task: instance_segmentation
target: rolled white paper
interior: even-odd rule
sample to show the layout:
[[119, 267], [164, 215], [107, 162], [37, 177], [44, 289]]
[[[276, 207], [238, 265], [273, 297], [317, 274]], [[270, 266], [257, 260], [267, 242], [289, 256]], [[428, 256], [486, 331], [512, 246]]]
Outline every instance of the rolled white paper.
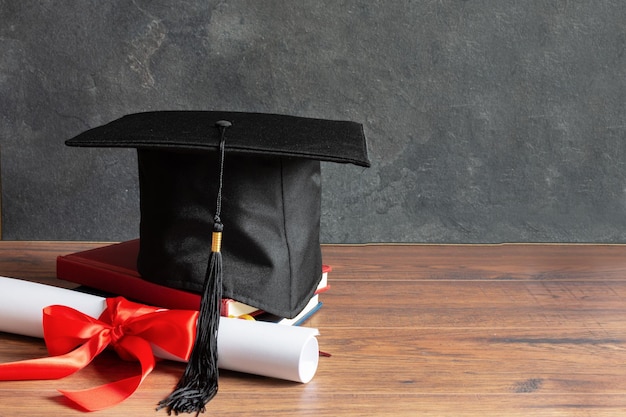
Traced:
[[105, 298], [61, 288], [12, 278], [0, 277], [0, 331], [34, 337], [43, 338], [42, 316], [44, 308], [51, 305], [62, 305], [70, 307], [97, 319], [106, 307]]
[[[311, 381], [317, 369], [319, 356], [317, 337], [319, 330], [311, 328], [286, 326], [277, 324], [221, 317], [218, 335], [218, 364], [220, 368], [305, 383]], [[41, 338], [43, 337], [42, 319], [42, 309], [51, 305], [62, 305], [73, 308], [94, 318], [99, 317], [106, 307], [105, 298], [70, 290], [12, 278], [0, 277], [0, 331]], [[163, 359], [183, 360], [167, 353], [153, 345], [154, 355]]]
[[317, 369], [319, 357], [319, 351], [317, 339], [318, 331], [314, 329], [294, 327], [272, 323], [260, 322], [222, 317], [218, 334], [218, 366], [226, 369], [306, 383], [312, 379]]

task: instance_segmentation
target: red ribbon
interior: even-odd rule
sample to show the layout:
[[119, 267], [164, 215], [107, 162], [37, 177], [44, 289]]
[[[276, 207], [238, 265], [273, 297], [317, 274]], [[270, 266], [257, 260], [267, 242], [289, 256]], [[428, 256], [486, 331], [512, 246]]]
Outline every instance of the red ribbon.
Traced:
[[141, 365], [141, 374], [85, 390], [75, 391], [58, 390], [64, 395], [88, 411], [100, 410], [117, 404], [131, 396], [155, 366], [155, 359], [152, 349], [154, 345], [179, 358], [187, 360], [193, 346], [198, 311], [174, 310], [166, 310], [131, 302], [121, 297], [106, 299], [107, 307], [97, 320], [69, 307], [57, 305], [46, 307], [43, 311], [43, 323], [44, 337], [50, 357], [0, 364], [0, 380], [59, 379], [68, 376], [85, 367], [108, 346], [112, 347], [123, 360], [138, 360]]

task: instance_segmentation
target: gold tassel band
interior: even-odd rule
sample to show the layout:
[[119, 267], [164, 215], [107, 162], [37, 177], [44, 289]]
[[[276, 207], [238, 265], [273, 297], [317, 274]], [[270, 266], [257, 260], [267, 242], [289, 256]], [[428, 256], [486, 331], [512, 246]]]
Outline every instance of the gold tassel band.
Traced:
[[220, 252], [221, 250], [222, 236], [222, 232], [213, 232], [212, 237], [212, 246], [211, 248], [212, 252]]

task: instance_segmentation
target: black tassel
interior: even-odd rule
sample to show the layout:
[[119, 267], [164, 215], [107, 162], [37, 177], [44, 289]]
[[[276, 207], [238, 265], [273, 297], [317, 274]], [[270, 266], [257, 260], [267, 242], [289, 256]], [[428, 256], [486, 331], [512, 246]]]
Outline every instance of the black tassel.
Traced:
[[165, 399], [159, 402], [157, 411], [163, 408], [167, 410], [168, 415], [183, 413], [194, 413], [198, 414], [206, 411], [206, 404], [218, 393], [218, 368], [217, 339], [220, 319], [222, 292], [222, 262], [221, 249], [223, 225], [220, 219], [223, 177], [225, 129], [231, 125], [226, 121], [221, 121], [216, 124], [221, 129], [222, 135], [220, 146], [220, 170], [216, 212], [214, 220], [214, 231], [212, 237], [212, 246], [205, 278], [201, 304], [196, 327], [196, 339], [185, 370], [174, 391]]
[[[177, 415], [181, 413], [194, 413], [198, 414], [206, 410], [206, 405], [218, 392], [217, 340], [222, 294], [222, 256], [219, 250], [211, 252], [205, 281], [200, 310], [198, 318], [195, 344], [184, 372], [174, 391], [165, 399], [160, 402], [157, 411], [165, 407], [169, 416], [173, 412]], [[221, 231], [213, 233], [213, 246], [216, 246], [216, 239], [221, 241]]]

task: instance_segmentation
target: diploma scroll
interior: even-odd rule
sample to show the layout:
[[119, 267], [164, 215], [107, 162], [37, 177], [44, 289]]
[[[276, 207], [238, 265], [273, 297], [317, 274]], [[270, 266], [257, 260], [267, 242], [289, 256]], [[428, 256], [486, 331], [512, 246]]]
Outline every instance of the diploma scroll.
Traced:
[[[317, 329], [291, 326], [221, 317], [218, 335], [218, 364], [219, 368], [305, 383], [312, 379], [317, 369], [319, 355], [317, 337], [318, 333]], [[42, 310], [49, 305], [61, 305], [69, 307], [95, 318], [99, 317], [106, 307], [105, 298], [66, 289], [0, 276], [0, 331], [34, 337], [43, 338]], [[157, 348], [153, 346], [153, 352], [158, 358], [184, 361]]]

